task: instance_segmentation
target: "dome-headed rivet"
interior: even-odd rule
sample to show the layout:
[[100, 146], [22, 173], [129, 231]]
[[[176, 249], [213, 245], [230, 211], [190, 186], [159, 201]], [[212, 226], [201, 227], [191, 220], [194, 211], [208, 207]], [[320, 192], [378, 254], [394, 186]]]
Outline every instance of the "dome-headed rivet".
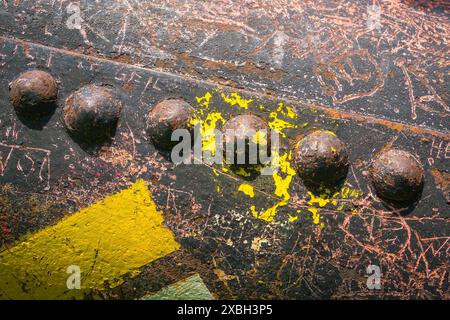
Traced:
[[185, 101], [181, 99], [169, 99], [159, 102], [149, 113], [147, 123], [147, 132], [151, 139], [153, 144], [158, 148], [166, 150], [169, 150], [177, 144], [177, 141], [171, 141], [172, 133], [178, 129], [188, 129], [188, 126], [192, 109], [190, 105]]
[[373, 161], [371, 171], [370, 170], [372, 183], [378, 195], [385, 200], [396, 202], [405, 202], [415, 200], [423, 188], [424, 178], [424, 172], [423, 168], [417, 159], [413, 155], [406, 151], [395, 149], [391, 149], [377, 155]]
[[90, 143], [101, 142], [113, 136], [115, 132], [122, 109], [122, 102], [115, 93], [113, 88], [103, 86], [91, 85], [87, 85], [72, 93], [66, 101], [64, 109], [64, 121], [67, 128], [72, 136], [84, 142]]
[[297, 142], [294, 149], [294, 157], [297, 170], [302, 180], [308, 188], [314, 188], [333, 187], [340, 182], [344, 180], [347, 174], [349, 165], [348, 156], [345, 145], [333, 132], [322, 130], [317, 130], [307, 135]]
[[[266, 121], [260, 117], [252, 114], [244, 114], [233, 117], [225, 123], [222, 129], [224, 146], [225, 158], [228, 164], [246, 165], [261, 164], [260, 152], [264, 149], [266, 155], [270, 155], [270, 144], [271, 140], [270, 135], [270, 130]], [[227, 150], [227, 146], [233, 146], [233, 153], [231, 150]], [[230, 159], [232, 152], [234, 155], [232, 162]], [[245, 149], [240, 147], [244, 145]]]
[[10, 85], [10, 100], [16, 111], [23, 115], [44, 115], [53, 110], [56, 104], [58, 89], [55, 79], [47, 72], [39, 70], [32, 70], [20, 74]]

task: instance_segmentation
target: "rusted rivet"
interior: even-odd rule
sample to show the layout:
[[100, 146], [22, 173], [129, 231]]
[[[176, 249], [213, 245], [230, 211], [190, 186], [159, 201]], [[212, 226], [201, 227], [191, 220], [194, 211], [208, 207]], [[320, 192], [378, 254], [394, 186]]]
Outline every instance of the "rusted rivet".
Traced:
[[423, 168], [417, 159], [413, 155], [406, 151], [395, 149], [391, 149], [377, 155], [372, 164], [371, 172], [371, 180], [377, 194], [383, 199], [398, 202], [403, 202], [415, 200], [422, 189], [424, 181], [424, 172]]
[[[227, 163], [240, 165], [259, 164], [261, 163], [260, 152], [262, 149], [266, 150], [266, 155], [270, 155], [270, 130], [265, 120], [258, 116], [251, 114], [244, 114], [233, 117], [225, 123], [222, 129], [224, 146], [223, 148]], [[233, 146], [233, 151], [227, 150], [227, 146]], [[235, 154], [231, 162], [231, 154]], [[254, 149], [249, 145], [254, 144]], [[250, 154], [250, 150], [256, 151]], [[245, 146], [245, 149], [239, 146]]]
[[149, 112], [147, 123], [147, 132], [151, 139], [153, 144], [158, 148], [169, 150], [179, 142], [176, 141], [171, 141], [172, 133], [178, 129], [188, 129], [188, 127], [191, 111], [191, 106], [185, 101], [181, 99], [168, 99], [160, 102]]
[[67, 128], [73, 137], [84, 142], [93, 143], [99, 142], [113, 136], [115, 132], [122, 108], [122, 102], [115, 93], [113, 88], [103, 86], [91, 85], [87, 85], [72, 93], [66, 101], [64, 109], [64, 121]]
[[26, 115], [42, 115], [51, 111], [55, 106], [58, 90], [57, 84], [53, 77], [47, 72], [39, 70], [32, 70], [20, 74], [10, 85], [10, 100], [16, 111], [21, 114]]
[[298, 173], [305, 185], [309, 188], [314, 188], [333, 187], [340, 182], [344, 180], [347, 174], [349, 165], [348, 156], [345, 145], [333, 132], [321, 130], [317, 130], [307, 135], [297, 142], [294, 149], [294, 155], [295, 163]]

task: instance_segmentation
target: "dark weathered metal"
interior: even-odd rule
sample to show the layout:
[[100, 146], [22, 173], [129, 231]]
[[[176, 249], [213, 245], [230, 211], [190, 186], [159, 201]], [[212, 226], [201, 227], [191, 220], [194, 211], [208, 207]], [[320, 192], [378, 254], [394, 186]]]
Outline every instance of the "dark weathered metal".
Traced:
[[345, 144], [333, 133], [328, 131], [318, 130], [309, 134], [296, 143], [294, 152], [295, 156], [295, 161], [298, 172], [302, 180], [307, 187], [320, 188], [332, 187], [338, 183], [343, 181], [347, 175], [349, 165], [348, 156]]
[[[428, 2], [434, 9], [425, 9], [416, 1], [327, 0], [309, 1], [276, 1], [269, 6], [262, 1], [110, 1], [80, 1], [80, 29], [66, 24], [75, 17], [67, 12], [72, 2], [23, 0], [0, 2], [0, 244], [9, 250], [26, 236], [56, 224], [62, 219], [144, 178], [159, 210], [164, 210], [165, 225], [172, 230], [181, 246], [179, 251], [145, 265], [138, 276], [127, 276], [117, 288], [101, 290], [101, 296], [110, 299], [136, 299], [195, 273], [200, 273], [210, 291], [218, 298], [273, 299], [449, 299], [448, 271], [450, 218], [448, 209], [450, 145], [449, 124], [448, 67], [449, 19], [444, 0]], [[244, 113], [256, 114], [282, 132], [280, 153], [283, 166], [276, 175], [250, 177], [241, 169], [238, 176], [222, 165], [174, 165], [148, 141], [145, 117], [152, 106], [169, 97], [179, 97], [190, 104], [203, 121], [210, 115], [221, 115], [216, 128], [221, 129], [222, 121]], [[68, 136], [62, 122], [63, 108], [56, 108], [41, 132], [34, 130], [36, 119], [18, 118], [10, 102], [8, 84], [21, 73], [33, 68], [48, 70], [58, 81], [60, 107], [77, 88], [88, 83], [109, 83], [126, 95], [115, 137], [94, 157]], [[294, 169], [292, 142], [318, 128], [334, 131], [346, 143], [351, 166], [342, 188], [327, 194], [311, 194]], [[397, 148], [410, 151], [423, 164], [425, 185], [422, 194], [406, 217], [372, 194], [370, 168], [377, 149]], [[382, 273], [382, 290], [368, 289], [368, 265], [380, 266]], [[234, 94], [249, 102], [245, 107]], [[272, 216], [273, 222], [262, 219]]]
[[424, 171], [422, 166], [416, 158], [410, 153], [406, 151], [395, 149], [391, 149], [381, 153], [374, 159], [371, 170], [371, 179], [374, 187], [378, 195], [383, 199], [398, 203], [415, 200], [423, 188], [424, 180]]
[[[449, 111], [447, 96], [448, 75], [445, 62], [448, 45], [444, 40], [448, 35], [448, 1], [383, 1], [361, 0], [279, 1], [267, 5], [262, 1], [188, 1], [170, 0], [148, 1], [79, 1], [81, 30], [70, 26], [73, 19], [66, 13], [70, 3], [61, 2], [56, 11], [53, 1], [40, 1], [36, 7], [36, 0], [21, 0], [3, 9], [1, 34], [44, 44], [149, 67], [175, 73], [272, 94], [280, 94], [296, 99], [307, 99], [315, 104], [330, 105], [339, 110], [373, 115], [387, 119], [444, 130], [449, 126], [447, 118], [441, 116]], [[34, 27], [28, 27], [31, 20]]]
[[114, 135], [121, 112], [122, 108], [122, 103], [111, 87], [92, 85], [88, 85], [79, 89], [67, 98], [64, 109], [64, 121], [68, 130], [75, 139], [85, 143], [92, 143], [101, 142], [109, 138]]
[[168, 99], [160, 102], [149, 112], [147, 122], [147, 131], [152, 141], [156, 147], [166, 150], [169, 150], [179, 142], [171, 140], [172, 133], [177, 129], [188, 129], [189, 121], [192, 110], [191, 106], [185, 101], [181, 99]]
[[[230, 164], [237, 165], [247, 165], [260, 163], [259, 151], [263, 148], [266, 150], [266, 154], [270, 155], [270, 130], [265, 120], [258, 116], [251, 114], [242, 114], [234, 117], [228, 120], [224, 125], [222, 129], [223, 137], [224, 152], [226, 161]], [[233, 146], [233, 151], [227, 151], [227, 146]], [[254, 154], [249, 154], [252, 149], [257, 152]], [[240, 145], [245, 146], [245, 149], [239, 149]], [[233, 160], [229, 157], [233, 154]], [[240, 162], [240, 159], [245, 160]]]
[[10, 101], [18, 113], [25, 116], [41, 116], [51, 112], [56, 105], [58, 90], [57, 84], [54, 78], [47, 72], [39, 70], [32, 70], [20, 74], [10, 85]]

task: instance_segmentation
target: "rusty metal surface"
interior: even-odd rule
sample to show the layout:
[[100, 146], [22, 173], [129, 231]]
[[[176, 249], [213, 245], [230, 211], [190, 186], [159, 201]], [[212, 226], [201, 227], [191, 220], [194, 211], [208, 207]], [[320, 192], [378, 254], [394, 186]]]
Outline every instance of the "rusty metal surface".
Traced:
[[348, 173], [349, 163], [345, 144], [331, 132], [316, 130], [304, 137], [295, 145], [294, 155], [298, 173], [305, 185], [317, 188], [334, 186], [344, 179], [345, 179]]
[[81, 30], [71, 30], [64, 26], [72, 15], [66, 11], [70, 1], [42, 1], [4, 1], [1, 11], [1, 34], [61, 48], [181, 74], [242, 88], [249, 88], [277, 96], [296, 98], [327, 105], [332, 104], [335, 108], [448, 131], [448, 18], [449, 6], [447, 1], [432, 1], [430, 5], [419, 1], [388, 1], [380, 3], [381, 24], [368, 28], [371, 1], [246, 1], [237, 5], [232, 1], [106, 1], [79, 1], [83, 22]]
[[172, 132], [177, 129], [189, 129], [188, 125], [192, 107], [186, 102], [180, 99], [168, 99], [160, 102], [149, 112], [147, 123], [147, 132], [153, 144], [165, 150], [170, 150], [179, 142], [175, 141], [171, 141]]
[[417, 197], [420, 193], [423, 186], [423, 177], [424, 173], [421, 165], [413, 155], [402, 150], [391, 149], [383, 152], [374, 159], [371, 172], [373, 185], [377, 192], [382, 198], [402, 202], [409, 201]]
[[[200, 274], [208, 288], [217, 298], [267, 299], [336, 298], [449, 298], [449, 196], [448, 47], [449, 17], [445, 2], [437, 2], [430, 9], [417, 3], [382, 2], [382, 30], [366, 30], [367, 4], [357, 1], [278, 2], [249, 1], [244, 3], [187, 1], [136, 2], [130, 1], [81, 1], [84, 22], [81, 30], [68, 30], [65, 25], [69, 1], [3, 1], [0, 5], [0, 183], [0, 222], [1, 246], [9, 247], [25, 235], [51, 225], [75, 211], [93, 203], [141, 178], [150, 182], [150, 190], [182, 249], [143, 267], [141, 274], [108, 291], [99, 293], [102, 298], [139, 298], [194, 272]], [[249, 176], [214, 165], [173, 165], [164, 152], [155, 148], [148, 136], [145, 116], [161, 100], [180, 97], [198, 111], [203, 107], [201, 97], [211, 96], [210, 105], [226, 119], [249, 112], [264, 119], [279, 118], [292, 123], [283, 132], [282, 151], [288, 153], [297, 138], [318, 128], [334, 132], [346, 145], [350, 164], [347, 179], [335, 195], [319, 199], [310, 193], [299, 177], [288, 169], [284, 177], [293, 178], [285, 194], [279, 194], [272, 176]], [[63, 119], [63, 106], [72, 93], [87, 84], [108, 85], [115, 89], [124, 105], [113, 140], [92, 153], [68, 134]], [[370, 182], [370, 169], [376, 153], [391, 148], [409, 151], [424, 167], [424, 184], [420, 199], [404, 212], [399, 213], [376, 196]], [[37, 129], [17, 117], [9, 100], [9, 85], [20, 73], [35, 68], [48, 70], [59, 84], [58, 107], [41, 129]], [[383, 290], [369, 290], [366, 285], [367, 265], [379, 265], [383, 273]], [[275, 207], [276, 214], [272, 222], [255, 217], [249, 203], [260, 209]], [[247, 108], [236, 108], [228, 99], [235, 94], [251, 102]], [[253, 197], [238, 191], [244, 182], [255, 188]], [[281, 106], [291, 106], [295, 115], [291, 119]]]

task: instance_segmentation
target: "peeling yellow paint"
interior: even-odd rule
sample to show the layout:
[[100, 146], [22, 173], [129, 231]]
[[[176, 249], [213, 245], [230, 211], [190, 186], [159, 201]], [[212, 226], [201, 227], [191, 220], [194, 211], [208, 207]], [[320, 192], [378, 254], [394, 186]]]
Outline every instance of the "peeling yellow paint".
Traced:
[[223, 92], [221, 95], [221, 96], [226, 103], [227, 103], [231, 106], [237, 106], [243, 109], [248, 109], [249, 105], [253, 100], [251, 99], [244, 99], [237, 93], [231, 93], [230, 96], [226, 96]]
[[[279, 171], [272, 173], [272, 179], [274, 188], [273, 195], [277, 200], [270, 208], [257, 208], [255, 204], [250, 204], [250, 213], [256, 218], [272, 223], [275, 219], [279, 208], [287, 205], [291, 199], [290, 190], [293, 178], [297, 174], [292, 164], [292, 151], [279, 151], [277, 152], [272, 152], [273, 160], [273, 164], [278, 165]], [[323, 227], [318, 208], [322, 208], [328, 205], [332, 205], [337, 211], [344, 210], [345, 204], [339, 199], [356, 198], [362, 194], [360, 191], [351, 189], [347, 187], [343, 188], [331, 196], [331, 190], [324, 190], [323, 194], [316, 196], [310, 192], [307, 193], [309, 197], [307, 210], [312, 216], [314, 223], [318, 224]], [[215, 144], [214, 137], [208, 134], [220, 122], [224, 123], [225, 120], [222, 114], [216, 110], [211, 110], [210, 103], [212, 96], [208, 91], [203, 97], [197, 97], [200, 111], [197, 117], [192, 119], [192, 123], [202, 121], [202, 134], [207, 134], [203, 141], [203, 150], [208, 150], [212, 152], [215, 150]], [[286, 138], [287, 136], [286, 130], [298, 127], [295, 120], [299, 117], [293, 108], [282, 103], [278, 103], [276, 109], [269, 113], [268, 127], [280, 134], [281, 137]], [[251, 99], [243, 99], [238, 93], [224, 94], [219, 88], [214, 91], [219, 93], [223, 100], [231, 107], [238, 107], [247, 110], [253, 100]], [[252, 198], [254, 197], [255, 193], [254, 187], [244, 182], [238, 187], [238, 191], [242, 192]], [[240, 167], [233, 171], [235, 174], [245, 178], [252, 176], [252, 172], [247, 168]], [[255, 137], [257, 143], [267, 143], [267, 135], [262, 135]], [[288, 218], [291, 222], [296, 221], [301, 210], [296, 213], [288, 214]], [[261, 104], [255, 107], [263, 111], [267, 111], [266, 107]], [[228, 172], [227, 164], [222, 163], [222, 168], [223, 172]], [[336, 135], [333, 131], [324, 131], [331, 135]], [[261, 166], [253, 168], [257, 171], [262, 170]], [[307, 126], [308, 122], [304, 122], [303, 127]], [[337, 152], [332, 149], [331, 152]]]
[[202, 151], [209, 151], [214, 157], [216, 150], [216, 139], [215, 130], [217, 127], [218, 122], [225, 123], [225, 120], [220, 112], [213, 112], [206, 115], [206, 119], [202, 119], [197, 117], [191, 117], [190, 122], [191, 126], [200, 125], [202, 138]]
[[253, 137], [252, 141], [254, 142], [252, 143], [258, 144], [261, 146], [267, 146], [268, 143], [267, 134], [266, 132], [258, 131], [257, 131]]
[[297, 118], [298, 115], [295, 112], [292, 107], [284, 105], [281, 101], [278, 105], [278, 107], [276, 110], [278, 113], [291, 119], [293, 119]]
[[260, 212], [257, 211], [255, 206], [253, 204], [250, 208], [252, 215], [256, 218], [261, 219], [267, 222], [271, 222], [275, 219], [276, 213], [276, 211], [280, 205], [282, 204], [278, 203], [266, 210], [264, 210]]
[[308, 191], [307, 193], [310, 197], [310, 200], [308, 201], [308, 205], [318, 204], [320, 206], [318, 207], [323, 207], [329, 203], [330, 203], [331, 200], [328, 198], [326, 194], [323, 194], [319, 196], [316, 196], [312, 193]]
[[317, 206], [321, 208], [330, 205], [334, 207], [336, 211], [342, 211], [345, 207], [345, 202], [342, 201], [342, 199], [355, 199], [359, 198], [362, 194], [362, 192], [356, 189], [351, 188], [344, 185], [340, 190], [333, 193], [330, 189], [324, 189], [323, 193], [317, 196], [312, 193], [308, 191], [307, 193], [310, 198], [307, 203], [311, 207], [307, 209], [312, 215], [313, 220], [315, 224], [319, 224], [320, 216]]
[[248, 196], [252, 198], [254, 197], [254, 191], [253, 186], [246, 183], [244, 183], [239, 186], [238, 191], [240, 191], [247, 195]]
[[[273, 163], [279, 166], [278, 172], [273, 172], [272, 177], [275, 187], [274, 196], [281, 198], [278, 202], [271, 207], [265, 210], [257, 211], [255, 206], [251, 206], [250, 211], [254, 217], [270, 222], [274, 221], [276, 214], [278, 208], [287, 205], [291, 197], [289, 191], [293, 176], [295, 176], [296, 172], [291, 164], [292, 160], [292, 154], [289, 150], [281, 154], [277, 152], [273, 152]], [[272, 119], [268, 124], [270, 128], [278, 133], [283, 137], [286, 137], [285, 129], [296, 128], [297, 125], [288, 121], [287, 119], [293, 119], [297, 118], [297, 115], [292, 108], [281, 103], [279, 103], [276, 111], [270, 113], [269, 118]], [[281, 119], [283, 116], [286, 120]]]
[[203, 97], [196, 97], [197, 102], [203, 104], [204, 107], [209, 108], [209, 104], [212, 97], [211, 93], [208, 92], [207, 91]]
[[279, 115], [275, 112], [273, 112], [269, 114], [269, 118], [272, 119], [269, 123], [269, 127], [279, 133], [282, 137], [286, 137], [286, 133], [282, 131], [285, 129], [295, 128], [298, 126], [279, 118]]

